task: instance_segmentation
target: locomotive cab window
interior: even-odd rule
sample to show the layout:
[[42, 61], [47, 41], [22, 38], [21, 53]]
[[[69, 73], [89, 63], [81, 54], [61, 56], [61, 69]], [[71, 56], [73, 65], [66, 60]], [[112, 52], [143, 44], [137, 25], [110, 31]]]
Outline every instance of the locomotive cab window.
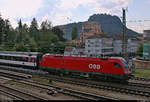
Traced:
[[115, 62], [114, 65], [116, 67], [121, 68], [121, 65]]

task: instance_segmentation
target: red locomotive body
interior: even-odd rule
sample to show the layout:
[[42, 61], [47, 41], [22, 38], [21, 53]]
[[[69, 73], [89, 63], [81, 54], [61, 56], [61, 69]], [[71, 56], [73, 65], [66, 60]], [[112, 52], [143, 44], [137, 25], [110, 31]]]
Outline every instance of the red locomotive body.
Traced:
[[69, 56], [65, 56], [57, 55], [45, 54], [45, 56], [44, 54], [40, 63], [40, 66], [43, 68], [47, 68], [51, 70], [51, 71], [55, 71], [60, 73], [62, 72], [73, 73], [77, 73], [81, 75], [84, 74], [84, 75], [97, 76], [101, 76], [109, 78], [123, 79], [127, 80], [128, 79], [130, 74], [131, 74], [129, 70], [125, 60], [124, 59], [115, 57], [113, 58], [109, 57], [111, 58], [91, 57], [87, 57]]

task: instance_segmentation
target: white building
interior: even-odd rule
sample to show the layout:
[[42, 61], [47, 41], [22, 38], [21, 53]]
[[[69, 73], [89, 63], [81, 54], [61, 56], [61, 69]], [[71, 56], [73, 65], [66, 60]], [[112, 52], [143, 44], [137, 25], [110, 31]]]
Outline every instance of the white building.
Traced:
[[134, 38], [129, 38], [128, 41], [127, 48], [127, 52], [131, 54], [132, 54], [136, 53], [138, 49], [140, 46], [140, 41], [138, 39]]
[[64, 53], [64, 55], [72, 55], [77, 53], [76, 49], [73, 47], [66, 47]]
[[[122, 54], [122, 41], [121, 37], [117, 36], [114, 37], [114, 38], [110, 36], [102, 35], [98, 35], [100, 36], [94, 36], [88, 37], [85, 41], [85, 48], [66, 48], [64, 54], [65, 55], [79, 55], [96, 56], [112, 56], [116, 55], [121, 56]], [[135, 55], [137, 51], [140, 46], [140, 40], [139, 40], [135, 38], [128, 38], [127, 45], [127, 52], [129, 56], [133, 56]]]
[[114, 39], [113, 42], [113, 53], [116, 55], [121, 55], [122, 53], [122, 40], [120, 39]]
[[150, 30], [145, 30], [143, 31], [144, 33], [143, 34], [144, 40], [149, 41], [150, 43]]
[[[86, 39], [85, 46], [85, 54], [89, 56], [91, 55], [96, 56], [101, 56], [105, 55], [103, 56], [116, 55], [122, 55], [122, 41], [121, 37], [117, 37], [113, 38], [109, 36], [106, 36], [102, 35], [100, 36], [92, 36]], [[135, 38], [129, 38], [127, 42], [127, 51], [128, 55], [135, 55], [136, 52], [140, 45], [140, 40], [139, 40]]]
[[89, 56], [103, 56], [104, 54], [104, 56], [113, 54], [113, 38], [112, 38], [108, 36], [100, 35], [98, 36], [92, 36], [87, 38], [85, 42], [85, 54]]
[[150, 30], [144, 30], [143, 33], [144, 31], [143, 36], [145, 38], [150, 38]]
[[84, 48], [80, 48], [70, 47], [66, 47], [64, 53], [64, 55], [84, 55]]

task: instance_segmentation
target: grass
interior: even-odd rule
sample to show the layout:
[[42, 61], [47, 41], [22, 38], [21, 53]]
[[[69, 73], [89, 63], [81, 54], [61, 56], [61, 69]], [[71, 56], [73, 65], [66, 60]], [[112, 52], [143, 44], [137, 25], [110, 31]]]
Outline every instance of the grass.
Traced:
[[19, 86], [24, 87], [29, 87], [25, 84], [14, 81], [10, 81], [8, 82], [7, 83], [7, 84]]
[[32, 76], [31, 80], [35, 80], [36, 81], [45, 83], [49, 83], [49, 80], [45, 78], [44, 80], [44, 78], [40, 78], [40, 76]]
[[150, 69], [148, 69], [136, 68], [134, 73], [132, 74], [136, 77], [141, 77], [150, 78]]

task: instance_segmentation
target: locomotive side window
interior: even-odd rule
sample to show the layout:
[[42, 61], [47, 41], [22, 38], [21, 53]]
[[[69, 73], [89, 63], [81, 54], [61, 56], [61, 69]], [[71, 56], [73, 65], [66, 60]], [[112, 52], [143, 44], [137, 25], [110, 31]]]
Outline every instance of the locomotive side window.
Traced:
[[124, 68], [127, 68], [128, 66], [126, 62], [127, 61], [122, 61], [122, 62], [124, 66]]
[[116, 67], [121, 68], [121, 65], [115, 62], [114, 65]]

